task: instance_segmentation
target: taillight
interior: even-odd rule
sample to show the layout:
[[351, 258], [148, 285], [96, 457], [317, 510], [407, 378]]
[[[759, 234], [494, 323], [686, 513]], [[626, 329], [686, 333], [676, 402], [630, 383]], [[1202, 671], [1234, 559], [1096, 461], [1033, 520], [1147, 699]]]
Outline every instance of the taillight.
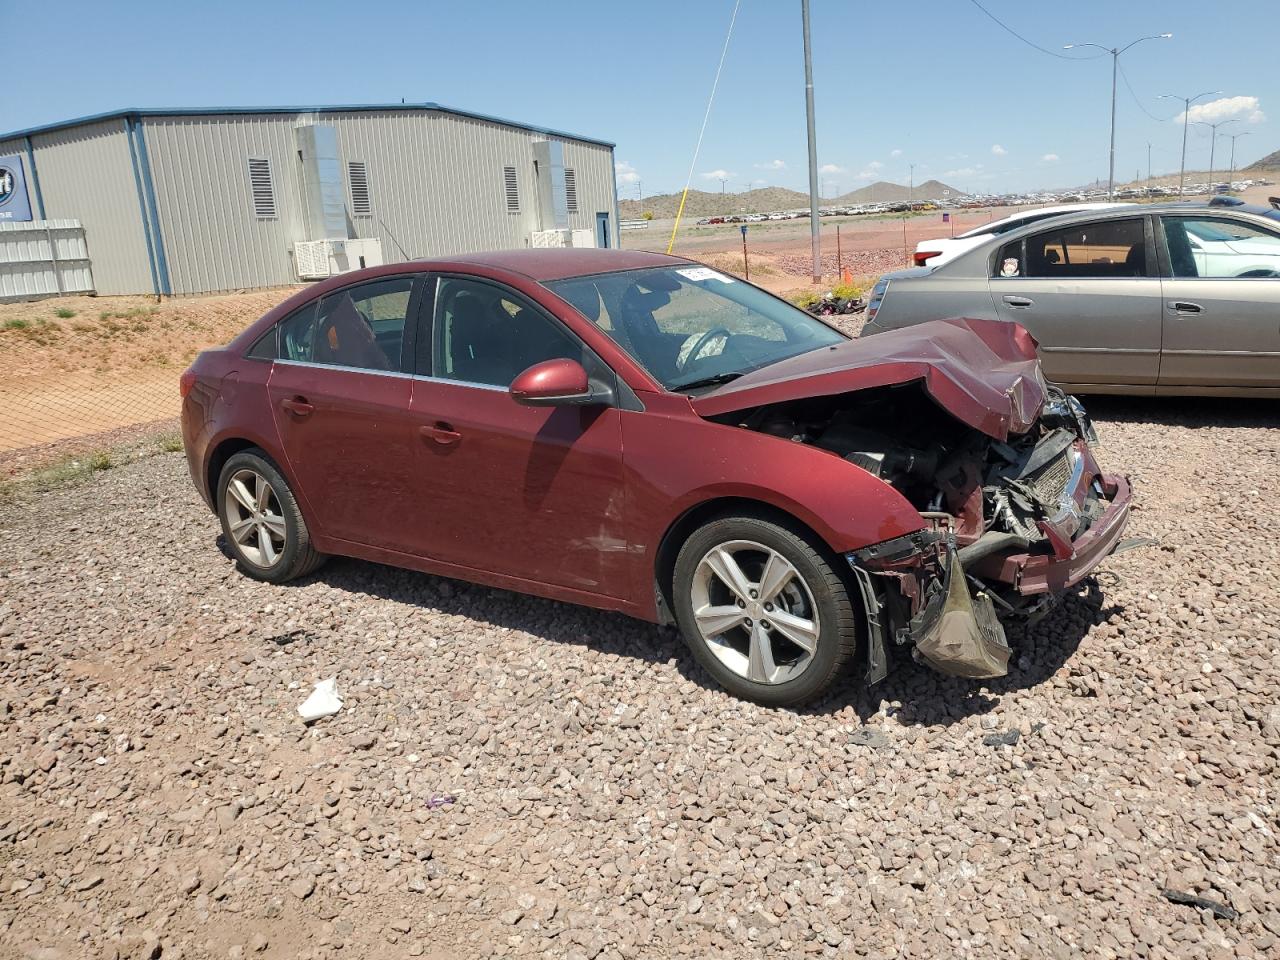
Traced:
[[925, 266], [928, 260], [939, 255], [942, 251], [915, 251], [913, 258], [915, 266]]
[[196, 381], [196, 375], [193, 369], [188, 368], [180, 375], [179, 384], [180, 395], [184, 400], [190, 392]]

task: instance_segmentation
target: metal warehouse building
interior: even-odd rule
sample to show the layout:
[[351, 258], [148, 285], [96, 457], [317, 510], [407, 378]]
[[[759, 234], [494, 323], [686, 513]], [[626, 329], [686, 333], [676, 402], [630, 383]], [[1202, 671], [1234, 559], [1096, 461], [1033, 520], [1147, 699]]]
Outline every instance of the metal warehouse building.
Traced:
[[[366, 265], [460, 252], [531, 246], [617, 246], [617, 218], [612, 143], [425, 103], [312, 107], [122, 110], [0, 136], [0, 186], [0, 297], [35, 296], [92, 289], [102, 294], [187, 294], [284, 285]], [[26, 217], [16, 200], [6, 213], [7, 191], [26, 191]]]

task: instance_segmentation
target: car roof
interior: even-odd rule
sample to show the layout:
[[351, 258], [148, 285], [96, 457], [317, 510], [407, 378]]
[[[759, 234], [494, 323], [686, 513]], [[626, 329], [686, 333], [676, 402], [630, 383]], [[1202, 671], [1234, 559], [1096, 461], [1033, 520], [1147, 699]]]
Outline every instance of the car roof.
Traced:
[[969, 275], [976, 263], [986, 261], [992, 251], [1045, 230], [1059, 229], [1077, 224], [1155, 214], [1177, 214], [1198, 213], [1226, 218], [1234, 217], [1257, 221], [1273, 229], [1277, 227], [1277, 217], [1267, 216], [1267, 209], [1249, 204], [1232, 205], [1212, 204], [1206, 200], [1186, 200], [1147, 204], [1135, 204], [1104, 209], [1091, 209], [1060, 214], [1017, 227], [1004, 233], [987, 237], [980, 243], [938, 266], [931, 265], [894, 271], [882, 275], [881, 279], [903, 279], [924, 278], [938, 271], [950, 276]]
[[686, 265], [691, 262], [683, 258], [642, 251], [590, 248], [557, 248], [553, 249], [527, 249], [492, 251], [433, 258], [415, 261], [419, 268], [445, 267], [456, 268], [459, 264], [499, 269], [523, 275], [537, 282], [543, 282], [618, 271]]
[[1133, 206], [1133, 202], [1121, 201], [1100, 201], [1098, 202], [1076, 202], [1041, 206], [1019, 211], [966, 232], [975, 235], [975, 231], [982, 229], [992, 229], [1007, 223], [1030, 217], [1048, 218], [1049, 216], [1074, 212], [1101, 210], [1122, 206]]
[[973, 251], [985, 249], [990, 245], [1004, 244], [1046, 230], [1099, 220], [1123, 219], [1150, 214], [1167, 214], [1195, 212], [1229, 217], [1233, 216], [1266, 220], [1273, 229], [1276, 221], [1262, 215], [1266, 209], [1247, 204], [1237, 205], [1211, 204], [1207, 201], [1190, 200], [1148, 204], [1136, 204], [1099, 210], [1095, 209], [1072, 212], [1037, 221], [993, 237]]

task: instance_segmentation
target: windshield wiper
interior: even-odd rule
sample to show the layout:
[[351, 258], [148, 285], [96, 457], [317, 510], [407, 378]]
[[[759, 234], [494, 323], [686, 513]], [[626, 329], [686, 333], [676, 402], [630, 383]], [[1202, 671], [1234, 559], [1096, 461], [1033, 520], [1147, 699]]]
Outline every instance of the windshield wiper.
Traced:
[[730, 371], [688, 381], [672, 384], [669, 389], [674, 391], [719, 385], [734, 380], [743, 376], [745, 372], [739, 371]]

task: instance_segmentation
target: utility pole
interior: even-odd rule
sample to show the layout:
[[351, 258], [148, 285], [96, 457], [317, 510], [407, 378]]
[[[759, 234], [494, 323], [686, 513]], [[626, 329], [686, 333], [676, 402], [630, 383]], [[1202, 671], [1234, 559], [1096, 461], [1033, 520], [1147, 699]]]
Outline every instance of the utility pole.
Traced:
[[908, 202], [907, 207], [903, 214], [902, 224], [903, 228], [903, 244], [904, 256], [910, 264], [910, 259], [908, 251], [907, 226], [907, 219], [913, 208], [913, 199], [914, 163], [909, 163], [909, 185]]
[[1123, 48], [1107, 47], [1094, 43], [1074, 43], [1065, 45], [1064, 49], [1087, 46], [1096, 48], [1110, 54], [1113, 59], [1113, 70], [1111, 100], [1110, 146], [1109, 157], [1109, 180], [1108, 197], [1113, 199], [1115, 182], [1115, 143], [1116, 121], [1116, 98], [1118, 67], [1118, 57], [1135, 45], [1146, 40], [1167, 39], [1172, 37], [1171, 32], [1158, 35], [1143, 37], [1133, 41]]
[[1184, 104], [1184, 128], [1178, 197], [1184, 196], [1186, 158], [1187, 136], [1189, 124], [1189, 108], [1194, 101], [1206, 96], [1219, 95], [1223, 91], [1213, 91], [1198, 94], [1193, 97], [1181, 97], [1174, 95], [1159, 95], [1156, 99], [1170, 99], [1181, 100]]
[[818, 183], [813, 80], [810, 29], [810, 0], [801, 0], [808, 146], [812, 259], [812, 277], [814, 284], [821, 281], [820, 216], [818, 206]]
[[725, 186], [727, 182], [727, 178], [721, 177], [720, 181], [722, 189], [722, 198], [725, 194]]
[[1248, 131], [1240, 133], [1223, 136], [1229, 136], [1231, 140], [1230, 167], [1230, 172], [1229, 179], [1234, 182], [1235, 162], [1234, 164], [1235, 142], [1239, 137], [1249, 135]]
[[1152, 164], [1151, 160], [1152, 152], [1152, 143], [1148, 141], [1147, 143], [1148, 153], [1148, 169], [1147, 186], [1150, 188], [1152, 176]]
[[1200, 125], [1204, 125], [1210, 127], [1211, 131], [1211, 153], [1208, 183], [1211, 196], [1214, 189], [1213, 178], [1216, 140], [1218, 136], [1217, 131], [1218, 127], [1233, 122], [1239, 122], [1238, 119], [1229, 119], [1215, 122], [1196, 121]]

